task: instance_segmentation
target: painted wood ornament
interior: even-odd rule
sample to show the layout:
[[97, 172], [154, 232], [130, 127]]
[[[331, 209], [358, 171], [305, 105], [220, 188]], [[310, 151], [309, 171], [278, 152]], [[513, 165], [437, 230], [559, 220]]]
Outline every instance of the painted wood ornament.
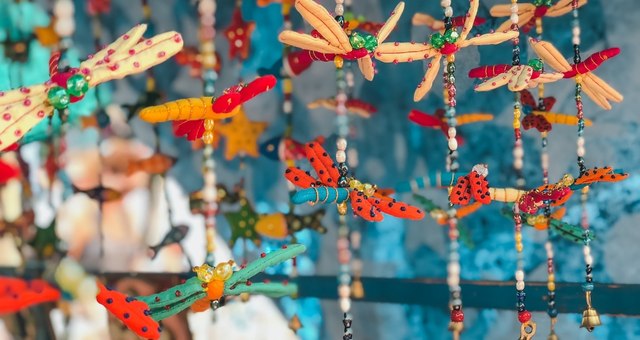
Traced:
[[345, 30], [349, 23], [336, 21], [333, 17], [324, 7], [312, 0], [296, 0], [295, 7], [309, 24], [315, 29], [311, 35], [288, 30], [281, 32], [278, 38], [281, 42], [307, 51], [311, 59], [321, 61], [332, 61], [341, 68], [344, 59], [357, 61], [360, 70], [367, 80], [373, 80], [375, 73], [375, 69], [371, 57], [376, 55], [377, 48], [383, 43], [395, 27], [404, 9], [404, 3], [400, 2], [396, 7], [389, 18], [378, 32], [374, 35]]
[[338, 168], [321, 145], [317, 143], [309, 143], [306, 147], [307, 158], [319, 177], [319, 180], [314, 178], [308, 173], [297, 167], [291, 167], [286, 170], [285, 177], [293, 184], [303, 189], [292, 196], [292, 203], [297, 204], [308, 203], [313, 204], [331, 202], [339, 204], [349, 201], [355, 214], [370, 222], [380, 222], [383, 218], [382, 212], [396, 217], [418, 220], [424, 218], [424, 212], [417, 208], [402, 202], [380, 195], [377, 191], [377, 187], [367, 183], [363, 183], [354, 178], [349, 177]]
[[610, 48], [593, 54], [584, 60], [571, 66], [562, 55], [551, 43], [530, 38], [529, 41], [535, 53], [547, 64], [557, 71], [563, 73], [563, 78], [573, 78], [577, 83], [581, 85], [582, 91], [594, 101], [599, 106], [604, 109], [609, 110], [612, 108], [610, 102], [620, 102], [624, 99], [621, 94], [603, 80], [592, 73], [607, 60], [614, 57], [620, 53], [620, 48]]
[[420, 101], [431, 89], [434, 81], [440, 70], [440, 62], [443, 57], [448, 58], [450, 63], [455, 59], [455, 53], [459, 50], [468, 46], [495, 45], [514, 38], [518, 36], [518, 31], [497, 32], [480, 35], [467, 39], [470, 32], [474, 25], [479, 5], [479, 0], [470, 0], [470, 7], [460, 33], [453, 27], [447, 30], [444, 34], [439, 33], [434, 33], [430, 38], [430, 43], [423, 43], [421, 44], [413, 42], [397, 43], [382, 43], [375, 51], [375, 58], [382, 62], [389, 63], [410, 62], [431, 59], [427, 70], [424, 77], [414, 93], [414, 101]]
[[265, 295], [271, 297], [294, 296], [298, 293], [296, 284], [276, 283], [252, 283], [250, 279], [267, 268], [291, 259], [305, 251], [305, 246], [298, 244], [292, 244], [267, 254], [261, 253], [261, 257], [251, 262], [241, 269], [234, 271], [232, 261], [220, 263], [214, 267], [205, 264], [192, 268], [196, 275], [185, 282], [172, 288], [156, 294], [145, 296], [131, 297], [113, 290], [110, 290], [101, 283], [97, 282], [99, 291], [95, 299], [132, 331], [142, 338], [149, 339], [159, 339], [161, 330], [158, 322], [189, 308], [195, 312], [201, 312], [210, 308], [212, 303], [217, 304], [225, 296], [239, 295], [245, 293]]
[[50, 64], [51, 78], [43, 84], [25, 87], [7, 92], [0, 92], [0, 150], [4, 149], [20, 139], [28, 131], [46, 117], [52, 115], [55, 109], [61, 110], [73, 103], [81, 100], [90, 87], [94, 87], [109, 80], [120, 79], [126, 76], [142, 72], [168, 59], [174, 55], [182, 48], [183, 42], [182, 37], [177, 32], [167, 32], [148, 39], [140, 39], [148, 26], [139, 24], [110, 45], [96, 53], [78, 67], [67, 70], [58, 70], [55, 61]]

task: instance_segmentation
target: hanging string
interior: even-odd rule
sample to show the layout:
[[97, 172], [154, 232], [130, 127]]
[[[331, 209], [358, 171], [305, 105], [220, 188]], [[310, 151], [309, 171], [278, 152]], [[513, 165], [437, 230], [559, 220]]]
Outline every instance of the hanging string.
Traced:
[[[203, 157], [203, 167], [204, 181], [203, 196], [205, 204], [204, 214], [205, 218], [206, 238], [206, 262], [213, 267], [215, 263], [214, 253], [215, 249], [216, 227], [215, 216], [218, 208], [217, 203], [217, 193], [213, 144], [214, 138], [214, 119], [205, 119], [204, 125], [205, 131], [203, 135], [204, 146]], [[213, 96], [215, 93], [215, 82], [217, 78], [217, 74], [214, 69], [217, 62], [215, 54], [215, 48], [214, 41], [216, 33], [215, 26], [215, 20], [216, 4], [215, 0], [201, 0], [198, 6], [198, 10], [200, 14], [200, 54], [202, 61], [203, 92], [205, 96]]]
[[[591, 295], [594, 288], [593, 279], [593, 257], [591, 253], [590, 240], [591, 241], [589, 219], [586, 205], [588, 198], [589, 187], [585, 186], [581, 192], [581, 206], [582, 210], [581, 223], [583, 230], [583, 235], [584, 243], [583, 250], [585, 265], [585, 282], [582, 286], [585, 295], [587, 307], [583, 312], [583, 317], [581, 326], [590, 331], [601, 324], [598, 314], [591, 304]], [[587, 171], [584, 162], [585, 151], [584, 129], [585, 123], [582, 99], [582, 78], [579, 73], [575, 78], [576, 82], [575, 91], [575, 101], [577, 110], [578, 126], [577, 149], [577, 162], [581, 176]], [[582, 61], [580, 53], [581, 33], [578, 10], [579, 4], [578, 0], [572, 0], [572, 7], [573, 18], [572, 27], [572, 40], [574, 52], [574, 56], [573, 60], [576, 65]]]
[[[543, 208], [544, 217], [547, 222], [547, 239], [545, 243], [545, 249], [547, 257], [547, 313], [550, 319], [550, 332], [548, 338], [553, 340], [557, 337], [555, 334], [555, 326], [557, 322], [557, 318], [558, 312], [555, 306], [555, 299], [556, 295], [555, 288], [555, 278], [554, 249], [552, 239], [553, 233], [550, 225], [551, 221], [551, 209], [549, 201], [545, 201]], [[548, 130], [541, 132], [541, 166], [543, 178], [543, 185], [549, 184], [549, 165], [548, 142]], [[544, 97], [545, 93], [544, 83], [538, 83], [538, 97], [537, 110], [545, 113], [548, 109], [545, 104]], [[535, 19], [537, 38], [540, 42], [543, 38], [543, 31], [542, 16]]]

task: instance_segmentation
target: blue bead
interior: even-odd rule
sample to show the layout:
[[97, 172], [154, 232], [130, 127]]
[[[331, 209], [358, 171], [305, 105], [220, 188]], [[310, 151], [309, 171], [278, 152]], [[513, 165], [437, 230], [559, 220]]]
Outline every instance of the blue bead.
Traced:
[[547, 313], [549, 316], [549, 317], [553, 318], [557, 317], [558, 313], [558, 310], [554, 308], [553, 309], [549, 309], [547, 312]]
[[583, 291], [593, 291], [594, 287], [594, 284], [592, 283], [583, 283], [582, 286]]

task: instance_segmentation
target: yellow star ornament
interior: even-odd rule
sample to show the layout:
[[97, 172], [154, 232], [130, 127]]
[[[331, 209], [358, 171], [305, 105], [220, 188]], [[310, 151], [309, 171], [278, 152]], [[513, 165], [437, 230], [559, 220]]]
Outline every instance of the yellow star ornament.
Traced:
[[255, 158], [259, 157], [258, 144], [258, 140], [261, 134], [265, 131], [269, 123], [263, 122], [258, 122], [250, 121], [241, 107], [237, 114], [231, 118], [231, 121], [225, 124], [217, 124], [215, 128], [219, 135], [226, 138], [226, 148], [224, 156], [226, 160], [231, 160], [237, 156], [249, 156]]

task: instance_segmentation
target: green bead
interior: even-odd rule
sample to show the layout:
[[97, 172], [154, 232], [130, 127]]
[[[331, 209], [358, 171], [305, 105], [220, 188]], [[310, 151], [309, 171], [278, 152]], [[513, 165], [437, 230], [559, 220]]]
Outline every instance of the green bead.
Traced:
[[364, 47], [365, 45], [365, 38], [358, 33], [357, 32], [353, 32], [349, 38], [351, 46], [355, 49], [359, 49]]
[[535, 71], [542, 71], [543, 69], [543, 63], [541, 59], [533, 59], [528, 62], [528, 65], [532, 67]]
[[355, 17], [356, 16], [352, 13], [354, 12], [348, 11], [350, 12], [345, 12], [343, 16], [346, 21], [352, 21]]
[[447, 43], [451, 43], [452, 44], [456, 42], [459, 36], [458, 32], [457, 31], [453, 29], [450, 29], [446, 31], [444, 35], [444, 39]]
[[374, 51], [378, 46], [378, 42], [376, 37], [372, 35], [368, 34], [367, 33], [364, 37], [365, 41], [364, 47], [370, 52]]
[[431, 35], [430, 40], [431, 44], [434, 48], [439, 49], [443, 47], [445, 42], [445, 38], [439, 32]]
[[545, 0], [534, 0], [533, 3], [536, 7], [538, 7], [542, 5], [543, 5], [544, 1]]
[[67, 92], [71, 95], [75, 97], [80, 97], [84, 95], [89, 89], [89, 85], [87, 81], [84, 76], [79, 74], [72, 75], [67, 81]]
[[57, 86], [50, 89], [47, 95], [50, 104], [57, 109], [63, 109], [67, 108], [70, 102], [69, 96], [66, 90], [61, 87]]

